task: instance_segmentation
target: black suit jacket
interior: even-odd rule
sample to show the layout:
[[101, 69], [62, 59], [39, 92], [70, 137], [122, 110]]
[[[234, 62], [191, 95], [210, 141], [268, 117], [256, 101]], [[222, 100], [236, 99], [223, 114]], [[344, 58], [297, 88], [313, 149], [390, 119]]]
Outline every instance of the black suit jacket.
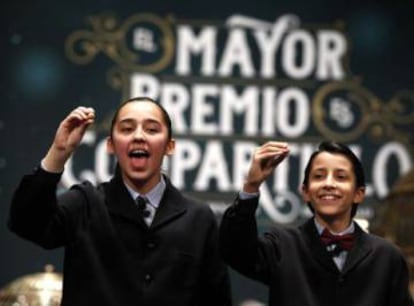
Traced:
[[313, 219], [309, 220], [302, 225], [295, 228], [276, 226], [258, 237], [255, 214], [258, 203], [257, 199], [245, 200], [236, 199], [235, 203], [227, 209], [221, 222], [220, 237], [220, 246], [223, 257], [228, 264], [236, 270], [249, 277], [268, 285], [269, 289], [269, 305], [288, 306], [404, 306], [413, 305], [408, 288], [408, 270], [406, 262], [401, 252], [393, 245], [381, 238], [365, 232], [355, 223], [356, 243], [349, 252], [343, 270], [339, 271], [334, 262], [321, 242]]
[[227, 270], [219, 257], [218, 246], [218, 230], [215, 217], [208, 205], [183, 196], [168, 180], [166, 189], [152, 224], [149, 228], [140, 216], [137, 208], [121, 179], [120, 175], [116, 175], [110, 182], [101, 184], [97, 188], [86, 182], [74, 186], [56, 198], [56, 187], [60, 179], [60, 175], [55, 175], [39, 169], [32, 174], [24, 177], [14, 195], [11, 206], [9, 224], [10, 229], [19, 235], [45, 248], [65, 247], [64, 272], [64, 282], [62, 305], [109, 305], [113, 306], [144, 305], [186, 305], [190, 306], [203, 305], [231, 305], [230, 291]]

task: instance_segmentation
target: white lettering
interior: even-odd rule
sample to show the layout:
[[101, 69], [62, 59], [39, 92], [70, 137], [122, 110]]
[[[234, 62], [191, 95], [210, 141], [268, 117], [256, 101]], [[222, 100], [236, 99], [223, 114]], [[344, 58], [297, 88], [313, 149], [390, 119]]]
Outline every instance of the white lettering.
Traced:
[[217, 126], [216, 121], [214, 117], [215, 113], [214, 102], [214, 97], [216, 97], [218, 93], [218, 88], [214, 85], [205, 85], [201, 86], [195, 85], [193, 88], [193, 99], [191, 115], [192, 129], [193, 132], [201, 134], [207, 134], [214, 135], [217, 131]]
[[177, 188], [181, 189], [185, 187], [187, 183], [185, 173], [186, 171], [195, 170], [198, 165], [199, 165], [201, 157], [201, 153], [200, 149], [194, 141], [188, 140], [177, 140], [177, 143], [174, 154], [171, 157], [170, 174], [172, 182], [173, 181]]
[[131, 86], [130, 91], [131, 97], [136, 97], [145, 96], [157, 100], [159, 93], [160, 89], [158, 79], [148, 74], [134, 73], [131, 76]]
[[308, 98], [302, 90], [298, 88], [288, 88], [281, 92], [278, 99], [278, 105], [277, 120], [279, 128], [281, 134], [289, 138], [297, 137], [304, 134], [309, 124], [309, 113], [310, 111]]
[[[228, 135], [234, 133], [234, 112], [239, 115], [244, 115], [245, 117], [243, 130], [246, 135], [257, 135], [259, 107], [258, 94], [259, 96], [258, 88], [253, 86], [245, 88], [239, 97], [236, 92], [235, 88], [230, 86], [224, 86], [221, 95], [221, 101], [227, 101], [224, 103], [220, 103], [220, 131], [224, 134]], [[240, 131], [240, 128], [236, 129]]]
[[379, 197], [383, 197], [387, 195], [389, 191], [387, 176], [388, 173], [387, 168], [389, 162], [392, 157], [396, 158], [399, 166], [398, 173], [402, 175], [409, 171], [412, 165], [409, 152], [407, 152], [406, 148], [399, 143], [395, 142], [385, 144], [382, 148], [381, 147], [378, 151], [373, 163], [373, 172], [372, 177], [375, 188]]
[[[306, 78], [310, 76], [314, 68], [315, 64], [315, 44], [313, 39], [309, 33], [302, 30], [290, 32], [285, 41], [283, 46], [282, 57], [282, 64], [288, 76], [294, 79], [302, 79]], [[299, 54], [301, 55], [299, 58]]]
[[250, 50], [246, 37], [246, 32], [240, 29], [236, 29], [231, 31], [230, 32], [219, 67], [219, 75], [223, 77], [231, 75], [234, 70], [234, 66], [239, 67], [241, 75], [244, 77], [250, 77], [254, 76], [254, 69], [251, 57]]
[[322, 30], [318, 32], [318, 51], [319, 49], [318, 58], [318, 64], [316, 72], [316, 79], [321, 81], [330, 79], [337, 80], [343, 79], [345, 75], [342, 64], [342, 60], [346, 53], [347, 48], [346, 41], [343, 35], [335, 31], [327, 30]]
[[176, 73], [180, 75], [187, 75], [191, 73], [194, 65], [192, 60], [191, 54], [201, 54], [201, 71], [203, 75], [208, 76], [213, 75], [215, 71], [216, 45], [216, 36], [217, 32], [216, 28], [209, 26], [204, 27], [197, 36], [193, 31], [191, 27], [186, 25], [180, 25], [177, 30], [177, 48], [176, 69]]
[[193, 187], [197, 190], [207, 190], [210, 185], [210, 181], [214, 180], [217, 184], [217, 189], [222, 191], [229, 190], [230, 186], [230, 178], [225, 156], [223, 150], [222, 143], [218, 141], [213, 141], [206, 143], [206, 145], [203, 158]]
[[167, 111], [170, 116], [172, 123], [174, 133], [188, 133], [188, 124], [185, 118], [185, 111], [189, 108], [190, 104], [190, 96], [188, 91], [184, 85], [175, 83], [174, 84], [168, 83], [163, 85], [161, 91], [160, 100], [162, 104]]

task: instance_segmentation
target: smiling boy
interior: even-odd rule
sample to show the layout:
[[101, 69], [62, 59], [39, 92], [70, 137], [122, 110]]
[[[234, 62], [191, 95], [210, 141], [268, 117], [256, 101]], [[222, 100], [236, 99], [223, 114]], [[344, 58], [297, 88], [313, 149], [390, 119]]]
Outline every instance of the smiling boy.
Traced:
[[384, 239], [364, 232], [353, 220], [359, 205], [363, 202], [365, 194], [365, 182], [363, 168], [355, 154], [345, 145], [333, 142], [323, 142], [311, 156], [306, 168], [302, 188], [302, 197], [313, 213], [313, 217], [297, 228], [276, 226], [259, 237], [255, 217], [260, 195], [259, 187], [273, 172], [277, 166], [289, 153], [288, 144], [280, 142], [268, 142], [256, 149], [252, 158], [251, 165], [242, 189], [234, 203], [226, 211], [222, 220], [220, 232], [221, 253], [226, 262], [233, 268], [246, 276], [266, 284], [269, 288], [269, 305], [288, 306], [405, 306], [414, 305], [408, 290], [408, 271], [406, 261], [399, 249]]

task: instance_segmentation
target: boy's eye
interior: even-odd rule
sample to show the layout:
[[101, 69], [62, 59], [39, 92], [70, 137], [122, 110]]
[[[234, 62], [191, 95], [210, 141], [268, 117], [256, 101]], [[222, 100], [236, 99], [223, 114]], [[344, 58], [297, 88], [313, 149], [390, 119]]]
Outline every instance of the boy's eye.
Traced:
[[149, 132], [152, 133], [156, 133], [160, 130], [158, 126], [151, 126], [153, 125], [149, 126], [145, 129]]
[[319, 179], [323, 178], [324, 175], [321, 173], [314, 173], [313, 176], [314, 179]]
[[337, 178], [341, 180], [343, 180], [347, 179], [347, 175], [345, 174], [341, 174], [337, 175]]
[[120, 128], [120, 131], [125, 133], [130, 132], [134, 129], [133, 128], [129, 126], [124, 126]]

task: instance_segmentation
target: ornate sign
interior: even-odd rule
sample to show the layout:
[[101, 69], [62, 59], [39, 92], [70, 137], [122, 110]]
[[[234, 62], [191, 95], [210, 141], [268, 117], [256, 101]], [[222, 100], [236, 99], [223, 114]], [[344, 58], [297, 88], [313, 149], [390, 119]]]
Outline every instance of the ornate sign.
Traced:
[[298, 193], [304, 167], [315, 146], [324, 138], [348, 143], [363, 161], [367, 178], [367, 204], [358, 211], [362, 218], [373, 218], [376, 200], [386, 196], [395, 180], [412, 168], [412, 135], [407, 132], [414, 121], [414, 92], [403, 90], [398, 92], [388, 101], [384, 101], [362, 85], [361, 77], [353, 76], [348, 66], [350, 52], [344, 24], [322, 25], [306, 25], [295, 15], [276, 16], [274, 23], [240, 15], [229, 16], [226, 20], [180, 20], [172, 16], [162, 17], [149, 13], [138, 13], [121, 20], [110, 14], [93, 16], [88, 19], [88, 27], [69, 34], [66, 41], [66, 55], [74, 64], [91, 65], [98, 60], [106, 59], [108, 66], [106, 80], [102, 84], [120, 92], [120, 100], [114, 102], [106, 117], [98, 119], [95, 129], [88, 132], [82, 144], [93, 163], [84, 163], [77, 154], [71, 159], [63, 177], [64, 188], [85, 178], [96, 182], [107, 180], [112, 172], [113, 160], [105, 153], [105, 137], [112, 112], [120, 101], [132, 96], [149, 96], [157, 100], [169, 111], [173, 122], [177, 148], [172, 158], [165, 161], [165, 170], [179, 188], [209, 202], [219, 215], [232, 200], [242, 184], [253, 149], [268, 139], [290, 142], [291, 155], [263, 186], [259, 214], [270, 221], [285, 224], [292, 223], [310, 214]]

